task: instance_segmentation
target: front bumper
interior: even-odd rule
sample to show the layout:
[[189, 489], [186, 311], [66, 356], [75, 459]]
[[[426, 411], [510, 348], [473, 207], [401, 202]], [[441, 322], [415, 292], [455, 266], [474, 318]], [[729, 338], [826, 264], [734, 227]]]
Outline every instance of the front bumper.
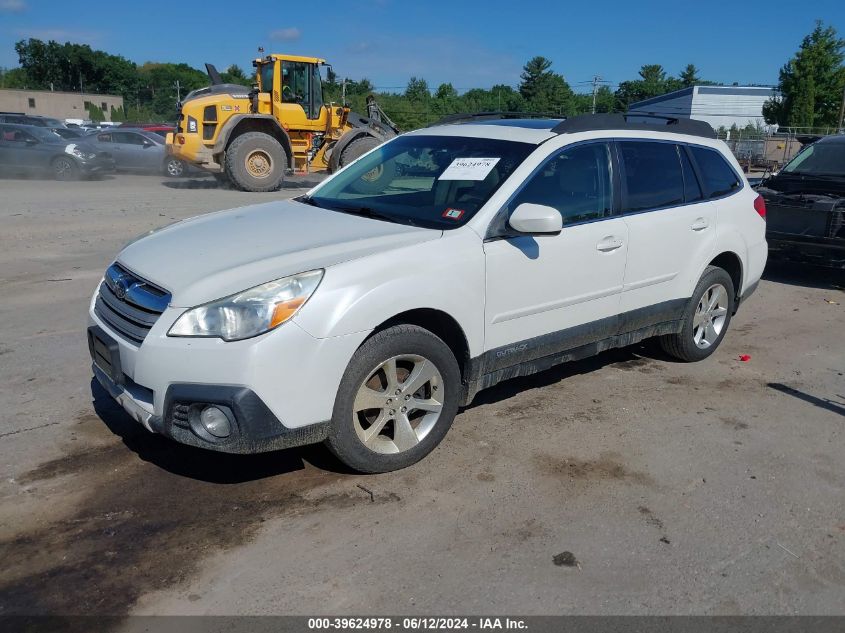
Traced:
[[98, 157], [94, 159], [83, 161], [78, 161], [81, 171], [85, 174], [110, 173], [115, 171], [116, 166], [114, 158]]
[[[131, 416], [148, 430], [184, 444], [229, 453], [250, 454], [301, 446], [321, 442], [328, 436], [329, 421], [292, 429], [285, 427], [256, 394], [248, 388], [225, 385], [191, 384], [170, 384], [166, 393], [164, 415], [156, 416], [137, 399], [139, 393], [133, 393], [131, 385], [118, 385], [94, 362], [92, 366], [97, 381]], [[226, 438], [216, 438], [203, 429], [198, 417], [201, 409], [209, 405], [214, 405], [227, 413], [231, 423], [231, 433]]]
[[836, 268], [845, 268], [845, 239], [840, 238], [818, 237], [770, 232], [767, 236], [770, 252], [772, 259], [779, 259]]
[[[292, 321], [264, 335], [238, 342], [225, 342], [219, 339], [168, 337], [166, 333], [184, 309], [167, 307], [140, 344], [124, 338], [95, 314], [96, 292], [89, 306], [89, 344], [94, 362], [94, 374], [100, 384], [132, 417], [150, 431], [161, 434], [183, 443], [225, 452], [252, 453], [318, 442], [325, 438], [340, 381], [351, 356], [366, 336], [366, 332], [345, 336], [320, 339], [312, 336]], [[201, 433], [194, 420], [202, 405], [223, 405], [231, 415], [233, 432], [223, 440]], [[98, 358], [90, 338], [99, 333], [103, 341]]]

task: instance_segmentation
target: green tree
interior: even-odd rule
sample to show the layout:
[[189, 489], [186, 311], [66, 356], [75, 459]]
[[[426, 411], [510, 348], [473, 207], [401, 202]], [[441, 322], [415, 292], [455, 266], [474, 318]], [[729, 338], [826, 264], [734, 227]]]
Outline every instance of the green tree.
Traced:
[[702, 82], [698, 74], [698, 70], [694, 64], [688, 64], [679, 75], [679, 80], [682, 88], [691, 87]]
[[110, 118], [111, 122], [122, 122], [126, 120], [126, 113], [125, 108], [121, 105], [118, 109], [111, 105]]
[[451, 83], [444, 83], [439, 85], [434, 96], [435, 99], [445, 101], [456, 99], [458, 97], [458, 93]]
[[177, 97], [182, 98], [190, 91], [206, 86], [209, 82], [206, 74], [183, 63], [177, 64], [147, 62], [138, 68], [139, 97], [141, 102], [150, 106], [154, 114], [153, 119], [173, 120], [176, 112]]
[[91, 49], [91, 46], [70, 43], [60, 44], [55, 41], [44, 42], [37, 39], [20, 40], [15, 45], [21, 67], [25, 72], [29, 80], [28, 84], [30, 88], [49, 90], [77, 91], [89, 93], [112, 94], [122, 95], [125, 99], [135, 91], [137, 79], [136, 65], [123, 57]]
[[573, 92], [569, 85], [562, 76], [551, 70], [552, 62], [541, 56], [536, 56], [526, 63], [520, 76], [519, 92], [525, 101], [527, 107], [530, 111], [541, 112], [551, 112], [565, 114], [572, 114], [574, 109]]
[[798, 127], [825, 126], [839, 126], [838, 116], [845, 83], [845, 68], [842, 63], [845, 58], [845, 40], [839, 38], [836, 30], [831, 26], [825, 27], [821, 21], [817, 21], [814, 30], [803, 39], [798, 51], [780, 70], [778, 89], [780, 94], [766, 103], [763, 112], [766, 123]]
[[242, 69], [237, 65], [233, 64], [228, 67], [221, 75], [222, 80], [226, 83], [236, 84], [246, 86], [250, 86], [255, 83], [255, 79], [246, 75]]
[[404, 93], [405, 98], [416, 103], [423, 103], [429, 100], [431, 96], [426, 80], [421, 78], [411, 77], [408, 82], [407, 86]]
[[0, 88], [14, 89], [17, 88], [27, 88], [29, 83], [26, 71], [22, 68], [0, 68]]
[[85, 102], [85, 107], [88, 113], [88, 117], [92, 122], [96, 123], [105, 120], [105, 116], [101, 108], [95, 104], [89, 102]]

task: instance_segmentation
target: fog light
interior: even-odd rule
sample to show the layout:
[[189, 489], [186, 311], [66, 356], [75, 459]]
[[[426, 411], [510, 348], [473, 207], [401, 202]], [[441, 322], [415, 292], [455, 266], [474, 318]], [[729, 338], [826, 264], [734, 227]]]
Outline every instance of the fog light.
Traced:
[[231, 426], [227, 415], [219, 408], [212, 406], [208, 406], [202, 410], [200, 417], [200, 421], [207, 432], [217, 438], [224, 438], [229, 436], [231, 432]]

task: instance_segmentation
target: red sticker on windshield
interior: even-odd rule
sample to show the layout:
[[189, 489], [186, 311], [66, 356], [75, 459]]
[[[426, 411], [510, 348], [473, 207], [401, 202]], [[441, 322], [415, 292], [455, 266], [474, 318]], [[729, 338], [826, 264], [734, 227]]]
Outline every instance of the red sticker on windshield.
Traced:
[[464, 210], [456, 209], [452, 208], [448, 208], [443, 212], [442, 217], [454, 220], [458, 220], [464, 215]]

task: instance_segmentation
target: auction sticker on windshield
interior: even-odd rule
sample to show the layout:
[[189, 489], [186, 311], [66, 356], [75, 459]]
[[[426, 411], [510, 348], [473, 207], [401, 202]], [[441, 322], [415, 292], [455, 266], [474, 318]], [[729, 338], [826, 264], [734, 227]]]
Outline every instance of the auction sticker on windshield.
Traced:
[[443, 212], [442, 217], [454, 220], [458, 220], [464, 215], [464, 210], [451, 208], [448, 208]]
[[441, 180], [460, 180], [479, 181], [484, 180], [500, 159], [498, 158], [456, 158], [444, 171], [439, 178]]

